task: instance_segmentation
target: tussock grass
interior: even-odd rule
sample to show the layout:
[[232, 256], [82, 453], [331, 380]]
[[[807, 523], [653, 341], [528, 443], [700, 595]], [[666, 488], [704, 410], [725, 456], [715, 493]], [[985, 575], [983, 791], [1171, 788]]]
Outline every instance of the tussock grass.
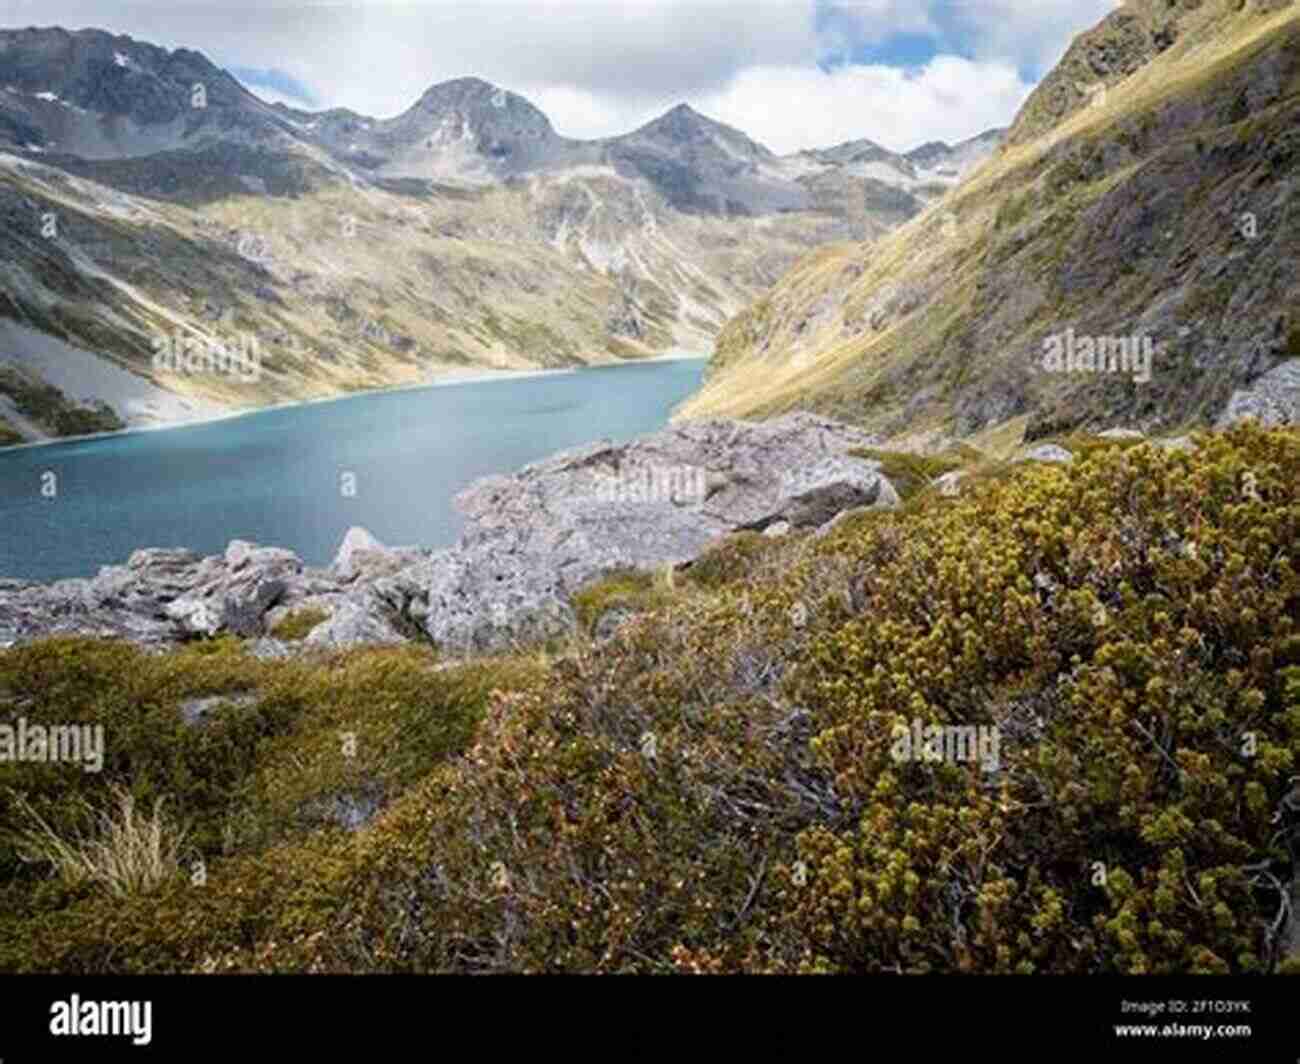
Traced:
[[132, 792], [122, 784], [109, 785], [110, 804], [97, 810], [86, 799], [79, 799], [86, 825], [61, 831], [55, 829], [21, 793], [14, 798], [14, 808], [23, 826], [16, 833], [16, 849], [21, 859], [29, 863], [49, 865], [63, 882], [71, 887], [89, 882], [116, 897], [148, 893], [180, 874], [187, 830], [164, 812], [165, 798], [157, 796], [149, 813], [138, 808]]

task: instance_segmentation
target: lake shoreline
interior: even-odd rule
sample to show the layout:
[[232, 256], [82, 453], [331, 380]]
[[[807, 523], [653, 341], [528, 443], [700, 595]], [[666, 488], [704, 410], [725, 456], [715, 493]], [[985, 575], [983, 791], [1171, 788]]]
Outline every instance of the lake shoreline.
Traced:
[[313, 567], [328, 564], [349, 527], [364, 525], [383, 542], [441, 547], [454, 543], [465, 521], [454, 500], [476, 479], [499, 476], [568, 449], [630, 441], [670, 424], [673, 411], [698, 387], [706, 359], [672, 359], [632, 368], [518, 372], [488, 378], [464, 373], [433, 384], [298, 403], [259, 418], [245, 415], [166, 436], [151, 428], [47, 450], [20, 448], [0, 457], [0, 507], [6, 531], [0, 537], [0, 577], [39, 582], [88, 577], [148, 546], [183, 548], [204, 556], [221, 553], [233, 539], [285, 546]]
[[468, 367], [463, 370], [453, 370], [437, 380], [357, 391], [341, 395], [290, 401], [234, 410], [196, 418], [87, 434], [51, 437], [46, 439], [25, 441], [0, 447], [0, 457], [8, 453], [50, 446], [205, 426], [278, 410], [293, 409], [369, 397], [470, 384], [507, 382], [522, 379], [572, 374], [587, 369], [611, 368], [679, 361], [708, 360], [709, 354], [667, 353], [641, 359], [549, 369], [494, 370]]

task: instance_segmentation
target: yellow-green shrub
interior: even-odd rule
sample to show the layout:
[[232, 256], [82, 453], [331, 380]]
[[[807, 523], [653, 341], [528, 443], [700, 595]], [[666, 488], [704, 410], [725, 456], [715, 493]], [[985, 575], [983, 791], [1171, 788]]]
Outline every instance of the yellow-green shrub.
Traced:
[[[555, 663], [487, 662], [439, 673], [421, 650], [363, 652], [336, 662], [257, 663], [228, 648], [150, 659], [108, 644], [53, 644], [0, 655], [0, 699], [117, 721], [129, 741], [114, 754], [113, 774], [181, 793], [209, 831], [234, 809], [260, 824], [227, 854], [209, 835], [209, 881], [111, 905], [102, 895], [31, 881], [1, 866], [0, 969], [125, 970], [1250, 972], [1276, 969], [1277, 882], [1291, 874], [1294, 821], [1277, 817], [1300, 754], [1300, 590], [1293, 553], [1300, 533], [1300, 432], [1247, 427], [1202, 438], [1197, 452], [1169, 454], [1151, 445], [1091, 449], [1069, 467], [1026, 465], [971, 482], [955, 500], [921, 496], [913, 509], [851, 523], [827, 539], [736, 537], [706, 559], [691, 595], [674, 596]], [[893, 727], [913, 721], [998, 728], [999, 767], [895, 761]], [[232, 749], [227, 779], [199, 778], [190, 739], [166, 732], [180, 696], [238, 689], [257, 693], [255, 706], [224, 710], [208, 741]], [[356, 786], [359, 777], [336, 756], [339, 730], [353, 728], [387, 804], [367, 826], [351, 833], [301, 817], [306, 802]], [[35, 773], [24, 785], [56, 806], [64, 786]]]

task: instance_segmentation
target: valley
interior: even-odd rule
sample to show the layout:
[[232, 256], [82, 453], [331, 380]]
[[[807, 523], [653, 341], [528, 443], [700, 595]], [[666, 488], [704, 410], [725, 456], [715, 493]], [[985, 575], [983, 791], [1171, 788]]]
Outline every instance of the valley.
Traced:
[[[721, 328], [810, 248], [847, 240], [874, 240], [922, 211], [997, 146], [997, 130], [955, 147], [932, 143], [905, 157], [864, 141], [783, 157], [683, 104], [631, 134], [590, 143], [563, 138], [528, 100], [480, 79], [464, 78], [431, 87], [407, 112], [385, 122], [341, 110], [315, 114], [264, 103], [197, 53], [164, 49], [95, 31], [0, 31], [0, 215], [5, 223], [0, 318], [13, 322], [0, 357], [32, 386], [51, 385], [31, 330], [141, 380], [125, 404], [108, 403], [122, 423], [134, 425], [433, 380], [462, 369], [512, 370], [632, 362], [676, 349], [709, 349]], [[206, 347], [252, 337], [260, 350], [256, 380], [220, 373], [180, 373], [151, 354], [176, 335]], [[76, 410], [110, 398], [91, 386], [64, 396], [65, 420], [86, 421]], [[2, 429], [23, 439], [33, 436], [30, 411]], [[57, 421], [36, 419], [48, 435], [61, 435]]]
[[[958, 1010], [923, 1042], [1040, 1059], [1064, 1038], [1119, 1059], [1124, 1038], [1184, 1061], [1196, 1028], [1129, 1026], [1206, 974], [1231, 1024], [1204, 1028], [1254, 1061], [1295, 1042], [1286, 974], [1300, 974], [1300, 10], [1297, 0], [1110, 0], [1078, 5], [773, 5], [758, 18], [700, 5], [528, 13], [529, 53], [499, 67], [499, 13], [321, 9], [300, 47], [322, 64], [364, 41], [396, 67], [415, 37], [415, 102], [386, 118], [262, 99], [200, 53], [97, 30], [0, 30], [0, 728], [102, 728], [91, 758], [10, 758], [0, 769], [0, 972], [20, 974], [748, 974], [873, 976], [881, 1015]], [[717, 1023], [720, 991], [692, 983], [730, 1057], [741, 1033], [807, 1050], [841, 980], [780, 981], [785, 1007]], [[663, 85], [767, 125], [816, 120], [839, 145], [779, 152], [688, 105], [635, 109]], [[432, 52], [475, 48], [486, 66], [509, 69], [599, 136], [566, 137], [529, 98], [485, 77], [444, 78]], [[945, 143], [952, 115], [988, 117], [983, 95], [1005, 102], [1007, 127]], [[618, 1042], [647, 1025], [635, 994], [607, 1014]], [[922, 146], [901, 154], [849, 130], [916, 129]], [[528, 1050], [542, 1024], [500, 985]], [[285, 31], [270, 15], [239, 44], [254, 54]], [[400, 83], [370, 69], [341, 99]], [[249, 68], [248, 80], [292, 87], [290, 73]]]

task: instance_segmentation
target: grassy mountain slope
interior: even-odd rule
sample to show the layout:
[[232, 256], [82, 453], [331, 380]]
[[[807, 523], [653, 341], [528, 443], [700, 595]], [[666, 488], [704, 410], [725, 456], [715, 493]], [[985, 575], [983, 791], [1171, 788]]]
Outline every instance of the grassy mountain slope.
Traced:
[[[681, 413], [762, 414], [806, 406], [893, 434], [920, 432], [967, 436], [1021, 419], [1030, 438], [1079, 427], [1130, 423], [1151, 430], [1207, 421], [1221, 411], [1232, 391], [1300, 351], [1300, 207], [1300, 10], [1294, 4], [1248, 0], [1133, 0], [1080, 39], [1027, 103], [1000, 150], [941, 203], [871, 247], [845, 243], [816, 250], [722, 331], [707, 384]], [[1117, 374], [1049, 373], [1043, 369], [1044, 343], [1070, 329], [1085, 337], [1150, 338], [1155, 354], [1148, 384]]]
[[[148, 188], [132, 193], [38, 161], [9, 158], [0, 169], [0, 202], [8, 248], [0, 293], [0, 314], [112, 361], [175, 393], [240, 407], [425, 380], [451, 369], [557, 367], [648, 356], [674, 347], [706, 351], [720, 325], [816, 242], [843, 232], [843, 219], [829, 213], [730, 219], [674, 212], [652, 189], [604, 171], [529, 180], [507, 187], [402, 191], [354, 184], [319, 168], [280, 195], [242, 186], [198, 204]], [[258, 381], [220, 374], [156, 372], [151, 361], [158, 340], [177, 336], [235, 346], [247, 337], [256, 342], [262, 362]], [[188, 154], [176, 164], [203, 171], [208, 165]], [[119, 180], [102, 165], [82, 169]], [[54, 236], [43, 235], [50, 216], [58, 222]], [[212, 160], [211, 172], [231, 176]]]

